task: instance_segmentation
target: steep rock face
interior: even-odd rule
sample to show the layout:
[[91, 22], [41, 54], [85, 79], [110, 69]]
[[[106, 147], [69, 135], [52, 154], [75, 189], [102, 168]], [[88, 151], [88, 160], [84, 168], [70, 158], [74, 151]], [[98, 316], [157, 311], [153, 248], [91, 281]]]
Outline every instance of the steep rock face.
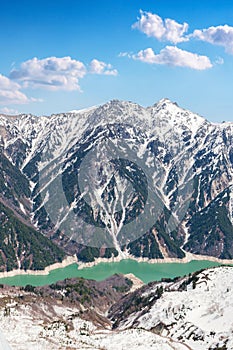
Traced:
[[[109, 257], [118, 255], [125, 256], [129, 253], [138, 257], [160, 258], [169, 257], [184, 257], [185, 250], [197, 254], [209, 255], [221, 258], [233, 258], [233, 192], [232, 188], [233, 164], [233, 123], [212, 124], [200, 116], [181, 108], [167, 99], [163, 99], [153, 106], [144, 108], [134, 103], [115, 100], [98, 107], [49, 117], [36, 117], [29, 115], [24, 115], [13, 117], [0, 116], [1, 153], [27, 185], [23, 186], [28, 191], [22, 195], [32, 203], [32, 209], [25, 203], [26, 216], [31, 213], [31, 223], [65, 249], [67, 253], [77, 253], [81, 259], [87, 261], [99, 256]], [[14, 193], [15, 202], [23, 201]], [[19, 212], [24, 208], [19, 204]]]

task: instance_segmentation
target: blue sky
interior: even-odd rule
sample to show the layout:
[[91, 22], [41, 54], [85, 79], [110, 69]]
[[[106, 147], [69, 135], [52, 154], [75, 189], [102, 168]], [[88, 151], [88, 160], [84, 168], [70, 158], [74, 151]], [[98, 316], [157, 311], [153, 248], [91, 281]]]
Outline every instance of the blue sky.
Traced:
[[0, 3], [1, 30], [0, 35], [1, 48], [0, 63], [0, 113], [28, 113], [42, 115], [79, 109], [106, 102], [111, 99], [130, 100], [145, 106], [151, 105], [165, 96], [182, 106], [200, 114], [213, 121], [233, 120], [233, 1], [199, 0], [182, 1], [146, 0], [102, 0], [98, 1], [84, 0], [30, 1], [26, 0], [16, 1], [8, 0]]

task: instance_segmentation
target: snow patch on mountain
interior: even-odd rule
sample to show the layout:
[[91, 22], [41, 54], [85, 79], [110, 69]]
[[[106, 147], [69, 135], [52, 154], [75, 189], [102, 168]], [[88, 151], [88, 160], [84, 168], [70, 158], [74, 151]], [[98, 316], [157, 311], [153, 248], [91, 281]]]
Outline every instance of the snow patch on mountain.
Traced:
[[[161, 335], [182, 342], [194, 350], [207, 350], [216, 348], [225, 345], [227, 350], [233, 349], [233, 336], [232, 338], [233, 324], [232, 318], [233, 308], [232, 294], [233, 290], [233, 280], [232, 267], [221, 267], [207, 270], [198, 274], [198, 278], [194, 285], [193, 281], [187, 286], [187, 290], [183, 291], [176, 291], [176, 287], [172, 284], [172, 291], [165, 291], [160, 299], [156, 301], [149, 311], [140, 317], [136, 314], [132, 314], [128, 319], [121, 324], [120, 328], [130, 327], [136, 319], [137, 328], [148, 330], [153, 330], [156, 326], [161, 325], [163, 330]], [[144, 293], [143, 297], [153, 296], [155, 290], [149, 289], [147, 293]], [[165, 287], [169, 289], [169, 284]]]
[[[233, 350], [233, 323], [232, 319], [233, 305], [232, 297], [233, 287], [233, 280], [232, 267], [222, 266], [205, 270], [194, 275], [190, 283], [186, 283], [186, 290], [180, 290], [181, 285], [190, 278], [188, 277], [169, 282], [163, 282], [143, 287], [143, 292], [139, 289], [140, 300], [146, 299], [148, 304], [144, 304], [144, 314], [139, 316], [143, 309], [135, 314], [128, 315], [118, 328], [113, 330], [108, 326], [97, 326], [89, 320], [85, 320], [86, 309], [81, 305], [81, 310], [73, 303], [68, 305], [57, 303], [55, 299], [39, 298], [38, 303], [32, 302], [33, 294], [13, 289], [7, 290], [1, 288], [0, 299], [1, 303], [0, 312], [0, 327], [4, 337], [13, 349], [24, 350], [42, 349], [47, 350], [67, 349], [118, 350], [147, 350], [151, 348], [155, 350], [207, 350], [218, 349]], [[164, 289], [162, 296], [151, 305], [151, 301], [156, 293], [158, 287]], [[19, 294], [23, 295], [19, 299]]]

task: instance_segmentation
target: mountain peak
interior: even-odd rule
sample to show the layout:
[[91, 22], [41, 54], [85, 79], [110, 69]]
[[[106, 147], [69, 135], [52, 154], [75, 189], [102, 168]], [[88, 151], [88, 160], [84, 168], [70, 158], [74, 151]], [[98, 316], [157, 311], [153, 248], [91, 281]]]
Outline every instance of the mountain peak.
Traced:
[[168, 98], [164, 98], [160, 99], [156, 104], [155, 102], [154, 106], [161, 106], [170, 105], [174, 105], [178, 107], [179, 107], [177, 103], [172, 101]]

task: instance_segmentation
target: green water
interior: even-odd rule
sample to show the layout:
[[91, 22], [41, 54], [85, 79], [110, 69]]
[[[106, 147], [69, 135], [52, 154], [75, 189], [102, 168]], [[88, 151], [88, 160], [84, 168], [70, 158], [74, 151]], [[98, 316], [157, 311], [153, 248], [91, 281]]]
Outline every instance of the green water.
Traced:
[[101, 263], [95, 266], [79, 270], [78, 271], [77, 264], [73, 264], [67, 267], [51, 271], [48, 275], [26, 275], [4, 278], [0, 279], [0, 283], [4, 284], [20, 286], [24, 286], [28, 284], [35, 286], [40, 286], [57, 282], [58, 280], [62, 280], [66, 278], [79, 277], [83, 277], [87, 279], [102, 280], [116, 273], [126, 274], [131, 273], [140, 279], [145, 283], [152, 281], [157, 281], [163, 278], [172, 278], [185, 275], [202, 269], [221, 265], [218, 263], [207, 261], [192, 261], [188, 263], [158, 263], [152, 264], [144, 262], [139, 263], [133, 260], [123, 260], [115, 263]]

